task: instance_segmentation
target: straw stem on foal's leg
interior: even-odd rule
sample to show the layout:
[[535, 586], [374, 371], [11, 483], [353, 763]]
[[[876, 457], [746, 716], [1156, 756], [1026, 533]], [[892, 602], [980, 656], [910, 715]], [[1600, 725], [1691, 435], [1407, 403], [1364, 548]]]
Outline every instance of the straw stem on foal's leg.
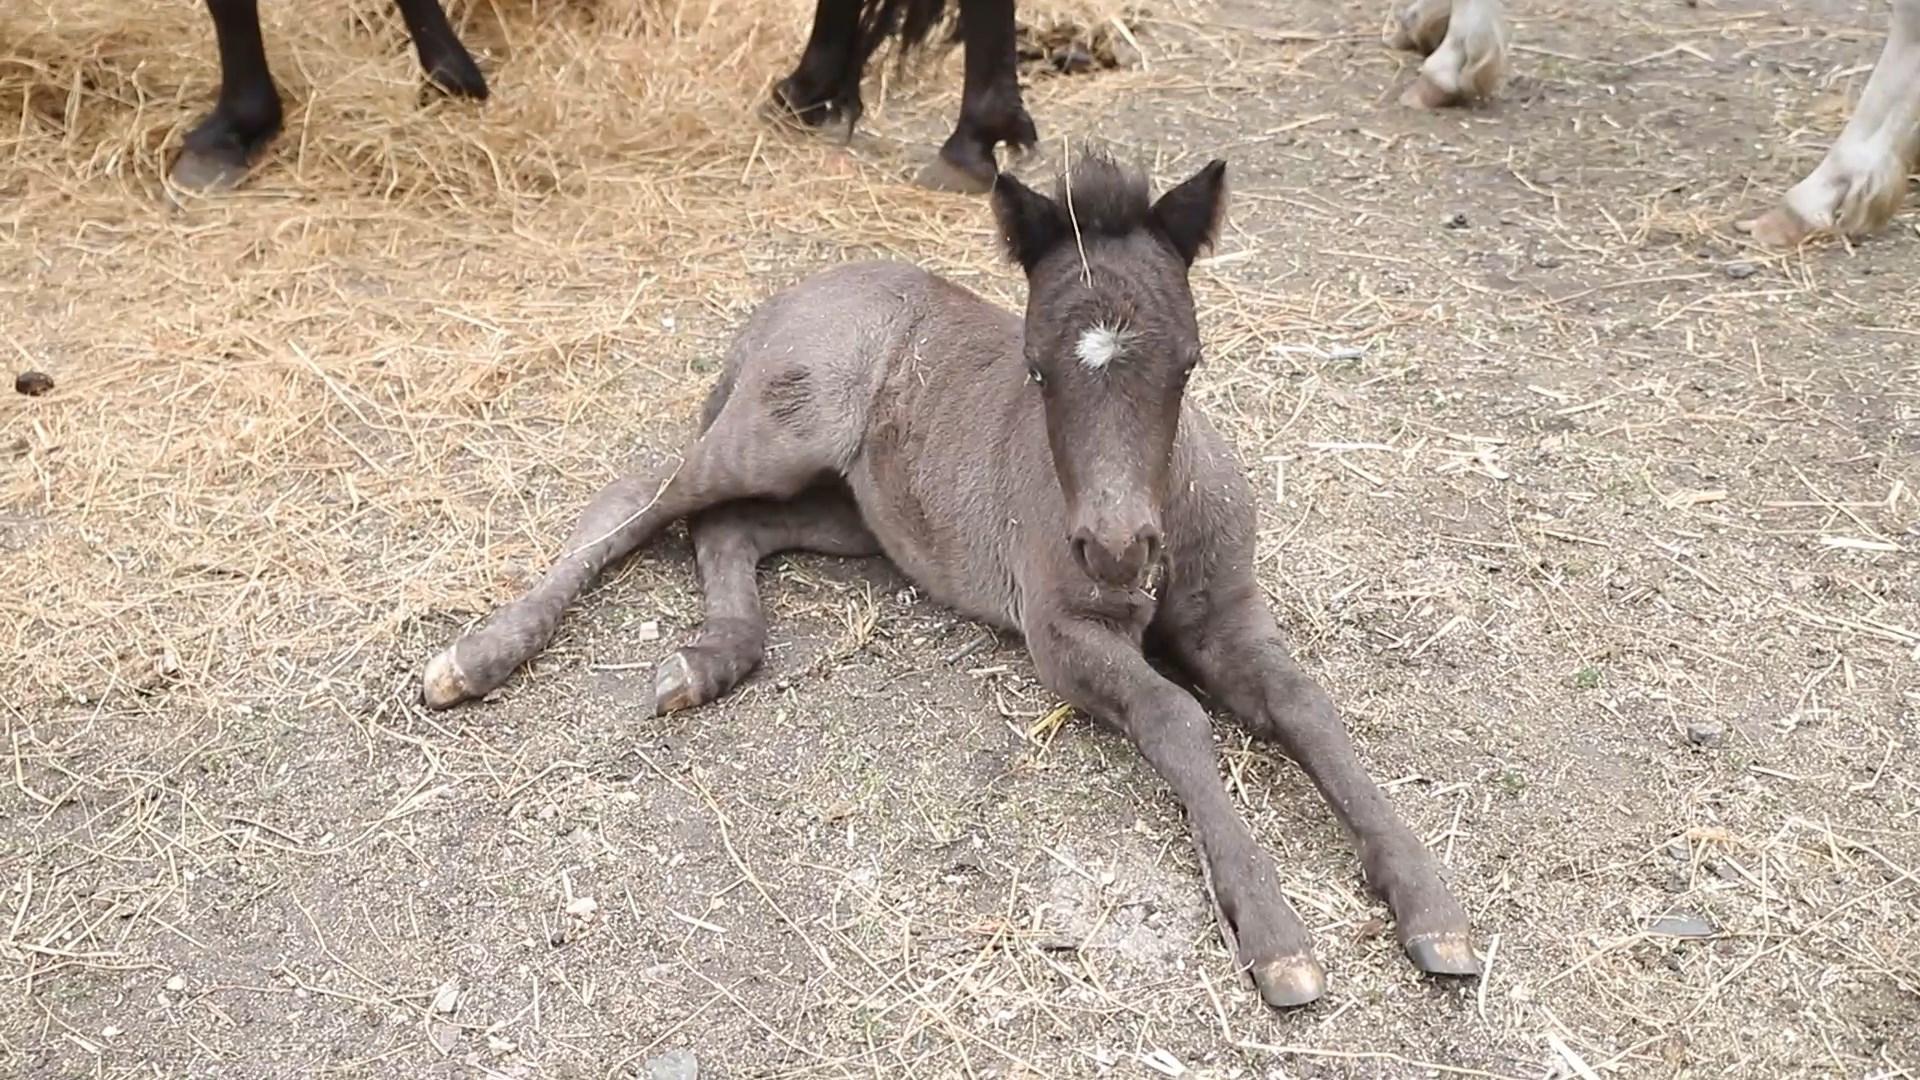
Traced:
[[1223, 590], [1226, 596], [1176, 599], [1166, 638], [1172, 651], [1205, 690], [1259, 736], [1274, 742], [1308, 774], [1357, 843], [1367, 884], [1393, 911], [1399, 940], [1416, 966], [1433, 974], [1471, 975], [1481, 969], [1470, 943], [1468, 918], [1441, 879], [1431, 853], [1395, 812], [1360, 761], [1328, 695], [1293, 662], [1257, 589], [1250, 581], [1240, 588]]
[[655, 675], [655, 710], [659, 715], [712, 702], [735, 687], [762, 662], [767, 628], [756, 579], [756, 567], [764, 557], [781, 551], [801, 549], [851, 558], [879, 553], [879, 543], [866, 528], [850, 498], [839, 492], [806, 494], [790, 501], [746, 500], [727, 504], [696, 516], [689, 525], [706, 606], [705, 618], [693, 641], [661, 662]]
[[1115, 726], [1132, 741], [1181, 802], [1205, 864], [1224, 936], [1270, 1006], [1302, 1006], [1324, 993], [1324, 972], [1313, 957], [1308, 932], [1284, 899], [1274, 866], [1233, 806], [1218, 771], [1208, 716], [1192, 696], [1154, 672], [1135, 643], [1101, 626], [1069, 617], [1040, 615], [1026, 634], [1044, 682], [1071, 703]]

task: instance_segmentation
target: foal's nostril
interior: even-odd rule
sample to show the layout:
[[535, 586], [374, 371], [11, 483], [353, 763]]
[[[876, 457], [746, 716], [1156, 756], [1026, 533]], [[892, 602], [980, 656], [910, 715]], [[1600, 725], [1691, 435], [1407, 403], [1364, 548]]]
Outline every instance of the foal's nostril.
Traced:
[[1145, 565], [1151, 565], [1157, 561], [1163, 546], [1163, 535], [1158, 525], [1150, 523], [1141, 527], [1135, 534], [1135, 542], [1145, 547]]
[[1143, 568], [1151, 567], [1158, 563], [1163, 549], [1163, 540], [1158, 530], [1152, 530], [1143, 534], [1142, 539], [1145, 549], [1145, 556]]
[[1088, 549], [1089, 539], [1083, 530], [1074, 535], [1070, 541], [1071, 553], [1076, 564], [1083, 572], [1091, 574], [1092, 570], [1088, 560], [1089, 553]]

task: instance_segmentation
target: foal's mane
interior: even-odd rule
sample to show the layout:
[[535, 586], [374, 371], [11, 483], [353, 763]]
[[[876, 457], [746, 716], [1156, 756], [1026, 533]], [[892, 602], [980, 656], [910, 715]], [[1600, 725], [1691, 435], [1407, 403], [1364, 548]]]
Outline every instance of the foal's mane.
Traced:
[[1057, 179], [1054, 199], [1062, 208], [1071, 206], [1074, 221], [1082, 234], [1119, 237], [1147, 226], [1152, 218], [1146, 175], [1126, 168], [1104, 153], [1094, 152], [1074, 162], [1069, 173]]

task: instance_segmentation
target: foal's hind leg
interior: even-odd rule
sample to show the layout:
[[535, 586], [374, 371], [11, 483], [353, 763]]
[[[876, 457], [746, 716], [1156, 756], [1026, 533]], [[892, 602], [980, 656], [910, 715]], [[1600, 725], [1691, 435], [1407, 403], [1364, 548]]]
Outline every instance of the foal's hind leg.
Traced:
[[752, 497], [787, 498], [800, 492], [844, 458], [844, 449], [832, 441], [844, 433], [825, 424], [812, 425], [805, 435], [770, 415], [761, 402], [737, 393], [720, 408], [710, 427], [686, 449], [681, 465], [626, 476], [604, 487], [590, 502], [556, 562], [527, 594], [497, 610], [484, 624], [459, 639], [426, 666], [421, 697], [430, 708], [443, 708], [490, 692], [550, 641], [567, 606], [611, 563], [630, 554], [672, 522], [718, 504]]
[[1469, 975], [1480, 972], [1480, 962], [1471, 947], [1467, 915], [1442, 881], [1430, 852], [1397, 815], [1361, 763], [1328, 695], [1294, 663], [1251, 575], [1233, 572], [1212, 583], [1172, 594], [1162, 608], [1155, 634], [1198, 683], [1258, 736], [1273, 741], [1305, 771], [1355, 839], [1368, 887], [1389, 905], [1402, 946], [1417, 967], [1432, 974]]
[[699, 514], [689, 524], [706, 605], [705, 619], [693, 641], [664, 660], [655, 671], [655, 712], [662, 714], [707, 703], [727, 693], [762, 662], [767, 628], [756, 581], [756, 566], [766, 555], [798, 549], [845, 557], [863, 557], [880, 553], [879, 543], [862, 521], [856, 505], [844, 490], [814, 489], [790, 501], [741, 500]]

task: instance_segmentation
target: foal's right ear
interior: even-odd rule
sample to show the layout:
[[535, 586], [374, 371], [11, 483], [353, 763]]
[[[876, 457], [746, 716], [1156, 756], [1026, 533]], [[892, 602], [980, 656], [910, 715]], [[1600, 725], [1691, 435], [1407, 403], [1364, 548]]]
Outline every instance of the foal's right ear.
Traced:
[[1030, 273], [1041, 257], [1068, 234], [1070, 227], [1067, 217], [1053, 200], [1027, 187], [1009, 173], [998, 172], [990, 198], [1008, 255]]

